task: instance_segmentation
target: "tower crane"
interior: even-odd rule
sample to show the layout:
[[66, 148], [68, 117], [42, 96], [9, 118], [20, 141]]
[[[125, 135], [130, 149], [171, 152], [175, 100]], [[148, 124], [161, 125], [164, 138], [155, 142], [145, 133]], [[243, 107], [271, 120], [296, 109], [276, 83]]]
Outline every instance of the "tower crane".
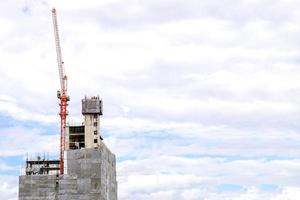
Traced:
[[57, 96], [60, 101], [59, 105], [60, 107], [60, 114], [59, 112], [60, 118], [60, 173], [62, 176], [64, 167], [63, 155], [65, 148], [66, 125], [66, 120], [68, 113], [67, 107], [68, 107], [69, 96], [67, 94], [67, 77], [65, 73], [64, 64], [62, 57], [60, 42], [59, 36], [57, 19], [56, 10], [54, 7], [52, 10], [52, 15], [54, 31], [56, 50], [58, 66], [59, 73], [60, 85], [61, 86], [60, 91], [57, 91]]

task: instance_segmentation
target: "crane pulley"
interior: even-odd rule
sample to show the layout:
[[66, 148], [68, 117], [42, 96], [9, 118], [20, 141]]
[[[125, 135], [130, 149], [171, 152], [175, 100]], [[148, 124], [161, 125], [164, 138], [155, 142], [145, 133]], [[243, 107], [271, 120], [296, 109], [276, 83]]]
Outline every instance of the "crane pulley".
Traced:
[[62, 59], [62, 55], [59, 36], [57, 19], [56, 10], [54, 7], [52, 10], [52, 15], [54, 31], [56, 50], [57, 58], [59, 73], [60, 82], [61, 90], [57, 92], [57, 96], [60, 100], [59, 107], [60, 105], [60, 113], [59, 113], [61, 121], [60, 128], [60, 173], [62, 176], [63, 172], [64, 165], [63, 158], [63, 154], [65, 149], [66, 125], [66, 120], [68, 113], [67, 109], [69, 98], [67, 94], [67, 77], [65, 73], [64, 67], [64, 63]]

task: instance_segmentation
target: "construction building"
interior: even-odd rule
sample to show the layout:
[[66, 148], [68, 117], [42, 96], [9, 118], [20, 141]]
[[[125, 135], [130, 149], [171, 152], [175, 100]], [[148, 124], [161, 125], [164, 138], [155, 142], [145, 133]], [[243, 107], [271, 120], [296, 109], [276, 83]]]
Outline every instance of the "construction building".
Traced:
[[59, 160], [48, 160], [39, 157], [35, 160], [27, 160], [26, 163], [25, 175], [19, 176], [19, 200], [95, 200], [117, 200], [116, 162], [116, 157], [105, 145], [100, 134], [100, 117], [102, 114], [102, 101], [97, 97], [93, 97], [89, 98], [85, 97], [82, 101], [82, 113], [84, 117], [84, 122], [80, 125], [74, 126], [66, 125], [67, 132], [65, 146], [67, 147], [64, 153], [64, 168], [62, 176], [59, 173]]
[[67, 93], [67, 77], [65, 73], [61, 52], [56, 13], [56, 9], [52, 9], [52, 14], [59, 74], [61, 89], [57, 93], [60, 109], [60, 157], [56, 160], [51, 160], [39, 157], [34, 160], [26, 160], [26, 165], [24, 175], [19, 176], [19, 200], [117, 200], [116, 162], [116, 157], [106, 146], [103, 141], [100, 131], [100, 116], [103, 114], [102, 101], [99, 97], [85, 97], [82, 101], [82, 113], [84, 117], [84, 122], [79, 125], [72, 125], [67, 123], [68, 108], [68, 102], [70, 99]]

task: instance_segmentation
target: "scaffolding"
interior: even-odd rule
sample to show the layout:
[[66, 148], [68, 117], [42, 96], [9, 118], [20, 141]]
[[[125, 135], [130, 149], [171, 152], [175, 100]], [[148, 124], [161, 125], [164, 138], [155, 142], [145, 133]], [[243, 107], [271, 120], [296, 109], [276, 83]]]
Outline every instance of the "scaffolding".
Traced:
[[50, 160], [43, 158], [42, 160], [42, 158], [38, 156], [36, 160], [26, 160], [26, 166], [25, 171], [26, 175], [41, 175], [45, 174], [50, 175], [59, 175], [59, 167], [60, 161], [58, 160]]

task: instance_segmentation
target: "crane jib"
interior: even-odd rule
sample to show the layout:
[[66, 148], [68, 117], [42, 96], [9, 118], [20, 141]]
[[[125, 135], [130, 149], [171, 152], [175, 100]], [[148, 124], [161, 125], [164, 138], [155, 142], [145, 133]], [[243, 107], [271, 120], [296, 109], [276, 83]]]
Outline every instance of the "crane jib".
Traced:
[[60, 82], [61, 88], [61, 92], [64, 93], [66, 92], [66, 84], [64, 78], [67, 75], [65, 75], [63, 63], [62, 56], [60, 41], [58, 28], [57, 17], [55, 8], [53, 8], [52, 11], [53, 24], [54, 30], [55, 41], [56, 49], [57, 58], [59, 73]]

